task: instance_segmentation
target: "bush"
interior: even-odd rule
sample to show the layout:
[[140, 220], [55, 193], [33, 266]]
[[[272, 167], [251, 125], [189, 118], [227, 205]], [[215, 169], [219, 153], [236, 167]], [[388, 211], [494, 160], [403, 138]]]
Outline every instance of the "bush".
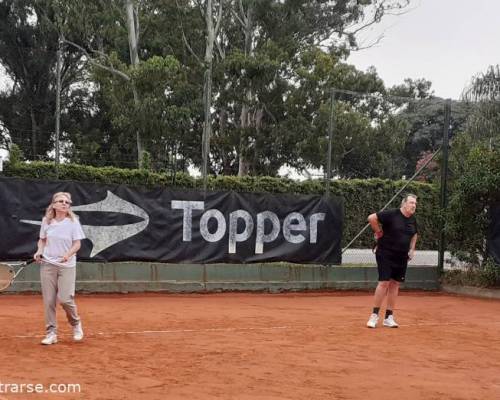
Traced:
[[465, 155], [461, 174], [455, 178], [448, 208], [446, 214], [446, 230], [449, 250], [461, 260], [469, 264], [481, 267], [482, 261], [488, 259], [486, 243], [487, 232], [490, 224], [489, 208], [500, 201], [500, 151], [481, 146], [476, 146]]
[[10, 147], [9, 152], [9, 162], [11, 165], [18, 166], [21, 164], [24, 159], [24, 156], [22, 151], [18, 145], [14, 144], [13, 143]]
[[[108, 184], [125, 184], [152, 188], [157, 187], [165, 187], [185, 189], [201, 189], [203, 185], [202, 179], [196, 179], [184, 173], [179, 173], [174, 176], [163, 173], [157, 173], [142, 169], [121, 169], [110, 167], [101, 168], [71, 164], [61, 164], [56, 172], [53, 162], [33, 162], [31, 163], [6, 164], [4, 175], [28, 179], [66, 180]], [[367, 223], [367, 216], [381, 209], [385, 204], [406, 182], [377, 179], [332, 180], [330, 187], [330, 195], [341, 197], [344, 208], [344, 222], [343, 245], [349, 243]], [[241, 178], [234, 176], [209, 177], [207, 186], [209, 190], [219, 191], [260, 192], [283, 194], [323, 195], [325, 191], [325, 181], [313, 180], [300, 182], [285, 178], [245, 176]], [[439, 225], [439, 194], [436, 186], [428, 183], [412, 182], [405, 191], [418, 195], [419, 206], [417, 213], [419, 232], [419, 240], [417, 247], [423, 249], [437, 249]], [[350, 247], [355, 248], [366, 248], [372, 245], [372, 235], [369, 229]], [[388, 207], [399, 207], [400, 197]]]
[[469, 265], [464, 269], [456, 269], [448, 271], [445, 271], [442, 277], [442, 282], [445, 283], [458, 286], [472, 286], [489, 288], [494, 287], [500, 287], [500, 266], [495, 264], [494, 262], [489, 259], [480, 266], [474, 265]]

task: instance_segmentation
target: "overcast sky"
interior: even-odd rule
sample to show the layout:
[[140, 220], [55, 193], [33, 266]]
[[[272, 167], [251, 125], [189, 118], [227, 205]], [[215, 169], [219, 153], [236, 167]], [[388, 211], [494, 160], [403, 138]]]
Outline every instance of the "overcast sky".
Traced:
[[402, 83], [405, 78], [424, 78], [431, 81], [435, 95], [445, 98], [458, 99], [473, 75], [485, 71], [489, 65], [500, 64], [500, 0], [411, 0], [411, 11], [401, 16], [389, 17], [363, 36], [367, 43], [383, 33], [384, 37], [375, 47], [359, 51], [349, 57], [348, 62], [363, 70], [373, 65], [387, 86]]

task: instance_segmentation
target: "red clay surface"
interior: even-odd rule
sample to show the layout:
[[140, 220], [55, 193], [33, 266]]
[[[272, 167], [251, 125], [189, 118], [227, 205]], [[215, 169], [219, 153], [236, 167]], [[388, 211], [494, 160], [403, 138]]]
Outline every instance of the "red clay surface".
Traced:
[[406, 292], [401, 294], [395, 316], [401, 325], [400, 329], [380, 328], [373, 330], [364, 327], [371, 308], [371, 295], [366, 293], [340, 293], [260, 294], [242, 293], [173, 295], [169, 294], [113, 295], [77, 295], [86, 335], [83, 343], [73, 343], [61, 307], [58, 311], [60, 327], [59, 344], [45, 347], [39, 344], [43, 334], [43, 316], [42, 301], [39, 295], [0, 295], [0, 383], [5, 384], [42, 383], [45, 389], [51, 384], [79, 383], [81, 393], [61, 394], [52, 393], [22, 394], [0, 393], [0, 399], [176, 399], [199, 400], [224, 399], [248, 400], [309, 399], [441, 399], [500, 399], [500, 301], [468, 298], [441, 294]]

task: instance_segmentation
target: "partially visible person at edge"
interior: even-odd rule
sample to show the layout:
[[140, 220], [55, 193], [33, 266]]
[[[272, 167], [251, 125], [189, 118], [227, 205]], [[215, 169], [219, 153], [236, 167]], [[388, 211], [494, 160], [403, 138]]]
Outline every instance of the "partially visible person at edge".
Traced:
[[41, 225], [37, 251], [34, 255], [34, 259], [41, 264], [40, 269], [41, 284], [44, 307], [46, 335], [41, 342], [44, 346], [57, 343], [57, 330], [56, 305], [58, 300], [66, 314], [68, 321], [72, 327], [74, 341], [81, 341], [83, 337], [82, 325], [74, 299], [76, 278], [76, 254], [81, 245], [81, 241], [85, 236], [77, 216], [71, 211], [71, 194], [66, 192], [58, 192], [53, 195], [52, 200], [47, 209]]
[[374, 306], [366, 327], [376, 328], [379, 318], [379, 312], [385, 298], [387, 300], [385, 315], [383, 322], [383, 326], [394, 328], [399, 326], [395, 320], [393, 313], [399, 291], [400, 283], [404, 282], [408, 263], [414, 256], [418, 233], [416, 220], [414, 216], [417, 204], [417, 196], [408, 193], [403, 199], [400, 208], [386, 210], [369, 215], [368, 220], [377, 241], [376, 252], [376, 257], [378, 272], [378, 284], [374, 296]]

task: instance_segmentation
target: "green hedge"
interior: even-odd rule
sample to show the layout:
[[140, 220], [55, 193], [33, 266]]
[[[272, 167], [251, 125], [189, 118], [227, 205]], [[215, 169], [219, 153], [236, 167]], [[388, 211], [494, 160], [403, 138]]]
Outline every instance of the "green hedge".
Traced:
[[[4, 175], [32, 179], [53, 179], [112, 184], [123, 184], [150, 187], [160, 187], [202, 189], [202, 180], [194, 178], [184, 173], [176, 174], [175, 179], [170, 175], [150, 172], [146, 170], [133, 170], [110, 167], [99, 168], [72, 164], [60, 164], [57, 173], [53, 163], [41, 162], [23, 163], [19, 162], [14, 165], [5, 164]], [[344, 201], [344, 246], [366, 225], [367, 216], [383, 207], [386, 202], [407, 182], [376, 179], [354, 180], [335, 180], [330, 183], [330, 194], [341, 197]], [[294, 193], [301, 194], [325, 194], [325, 182], [320, 180], [296, 181], [287, 178], [218, 176], [208, 178], [208, 190], [233, 190], [239, 192]], [[404, 191], [416, 194], [418, 198], [417, 220], [419, 227], [420, 239], [417, 246], [421, 249], [437, 249], [439, 219], [439, 193], [435, 185], [414, 182]], [[371, 247], [372, 237], [369, 228], [350, 248], [362, 248]], [[398, 207], [401, 198], [397, 198], [389, 207]]]
[[489, 260], [489, 250], [485, 243], [485, 238], [489, 236], [491, 217], [488, 211], [492, 205], [500, 204], [500, 149], [492, 148], [488, 145], [478, 145], [471, 148], [468, 153], [461, 154], [461, 172], [454, 180], [448, 209], [446, 215], [446, 232], [448, 243], [448, 249], [461, 260], [476, 266], [480, 266]]

